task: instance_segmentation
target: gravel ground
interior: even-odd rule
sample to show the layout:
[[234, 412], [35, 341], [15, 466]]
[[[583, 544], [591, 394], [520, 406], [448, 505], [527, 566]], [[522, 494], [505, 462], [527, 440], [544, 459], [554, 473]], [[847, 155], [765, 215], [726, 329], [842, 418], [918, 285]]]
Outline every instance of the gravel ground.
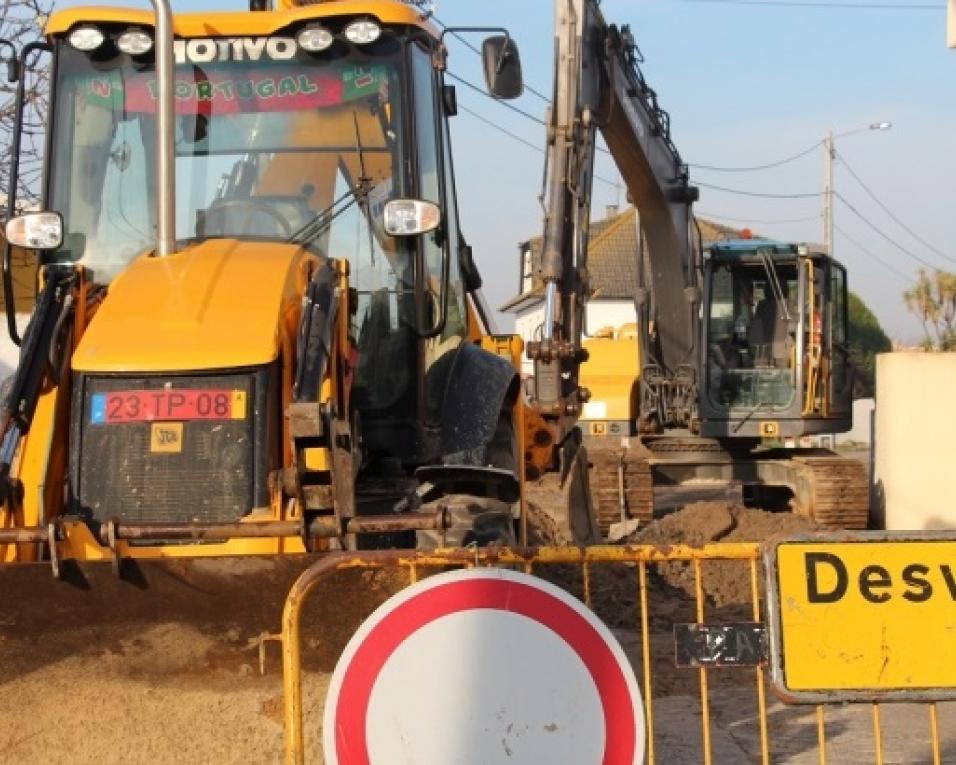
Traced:
[[[294, 571], [276, 571], [263, 565], [233, 572], [226, 578], [231, 594], [207, 577], [178, 577], [179, 590], [162, 584], [160, 599], [141, 593], [76, 592], [72, 611], [50, 596], [51, 584], [43, 570], [18, 575], [0, 582], [0, 761], [14, 763], [273, 763], [282, 760], [282, 702], [278, 647], [269, 644], [266, 675], [258, 674], [257, 635], [278, 627], [278, 607]], [[702, 720], [698, 671], [674, 669], [672, 624], [695, 619], [688, 568], [672, 563], [651, 571], [649, 596], [656, 756], [660, 763], [702, 763]], [[403, 584], [399, 577], [348, 571], [316, 594], [316, 608], [306, 634], [305, 720], [309, 762], [322, 762], [319, 747], [322, 703], [335, 659], [361, 618]], [[772, 534], [804, 530], [807, 522], [792, 516], [750, 510], [728, 503], [696, 503], [641, 530], [633, 541], [660, 544], [763, 539]], [[761, 762], [755, 669], [738, 669], [709, 672], [711, 735], [715, 763]], [[594, 573], [595, 609], [611, 626], [643, 681], [635, 570], [622, 567], [614, 572]], [[794, 765], [818, 762], [814, 708], [784, 706], [767, 691], [772, 761]], [[928, 742], [929, 718], [924, 706], [883, 706], [882, 726], [884, 763], [932, 763]], [[871, 708], [857, 705], [828, 708], [826, 718], [829, 762], [851, 764], [875, 761]], [[750, 618], [750, 573], [732, 563], [705, 574], [707, 620], [715, 622]], [[943, 762], [956, 762], [956, 708], [939, 705]], [[577, 571], [551, 571], [547, 577], [578, 593], [582, 584]], [[315, 618], [320, 610], [329, 629], [318, 639]]]

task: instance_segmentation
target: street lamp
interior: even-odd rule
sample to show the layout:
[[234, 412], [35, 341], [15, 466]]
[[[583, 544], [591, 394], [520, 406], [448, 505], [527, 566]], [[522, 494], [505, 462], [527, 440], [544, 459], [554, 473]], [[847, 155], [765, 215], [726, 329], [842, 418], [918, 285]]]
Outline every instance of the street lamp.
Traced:
[[886, 121], [879, 121], [866, 126], [834, 134], [832, 130], [828, 132], [824, 142], [825, 155], [824, 202], [824, 245], [828, 254], [833, 255], [834, 217], [834, 203], [833, 161], [835, 157], [835, 139], [859, 133], [871, 131], [886, 131], [892, 127], [892, 122]]

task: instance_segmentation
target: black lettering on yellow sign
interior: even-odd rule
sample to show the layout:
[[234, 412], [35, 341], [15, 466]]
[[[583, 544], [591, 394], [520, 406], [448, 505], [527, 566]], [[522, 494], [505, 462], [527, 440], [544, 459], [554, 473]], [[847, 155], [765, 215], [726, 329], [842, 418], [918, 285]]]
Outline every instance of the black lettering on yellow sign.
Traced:
[[[837, 555], [826, 552], [809, 552], [804, 555], [807, 587], [807, 601], [812, 604], [836, 603], [845, 597], [850, 587], [850, 573], [844, 561]], [[870, 603], [879, 604], [889, 602], [893, 597], [892, 590], [894, 582], [893, 575], [885, 566], [874, 564], [863, 567], [855, 578], [856, 587], [863, 598]], [[932, 582], [927, 578], [931, 573], [930, 566], [915, 562], [904, 566], [899, 577], [906, 586], [900, 597], [914, 603], [926, 602], [932, 597], [934, 590]], [[940, 564], [938, 568], [951, 599], [956, 603], [956, 573], [949, 564]], [[827, 572], [832, 583], [829, 587], [822, 586], [821, 581]]]

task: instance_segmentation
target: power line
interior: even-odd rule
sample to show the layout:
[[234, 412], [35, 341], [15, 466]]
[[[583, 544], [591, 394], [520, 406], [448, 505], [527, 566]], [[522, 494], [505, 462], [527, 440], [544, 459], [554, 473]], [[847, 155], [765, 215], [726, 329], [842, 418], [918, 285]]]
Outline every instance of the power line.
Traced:
[[[494, 102], [503, 106], [539, 125], [545, 125], [544, 120], [503, 100], [496, 98], [488, 93], [485, 89], [455, 74], [450, 71], [446, 71], [446, 75], [475, 92]], [[611, 155], [610, 151], [595, 142], [594, 146], [595, 152]]]
[[825, 2], [808, 0], [682, 0], [680, 1], [690, 3], [747, 5], [773, 7], [807, 7], [843, 10], [848, 9], [865, 9], [924, 11], [942, 11], [946, 8], [942, 5], [889, 3], [879, 3], [867, 2], [863, 3], [841, 2]]
[[[477, 55], [483, 58], [482, 52], [473, 44], [456, 31], [452, 30], [449, 33]], [[551, 99], [544, 95], [540, 91], [525, 83], [524, 88], [537, 97], [546, 103], [550, 105]], [[431, 19], [446, 31], [450, 28], [432, 14]]]
[[[545, 150], [539, 146], [487, 118], [475, 111], [459, 103], [458, 106], [459, 110], [468, 114], [489, 126], [540, 154], [544, 154]], [[594, 174], [592, 178], [619, 189], [620, 184], [607, 178]]]
[[764, 219], [742, 218], [728, 216], [704, 212], [695, 212], [695, 215], [706, 218], [713, 218], [719, 220], [740, 223], [766, 224], [770, 225], [777, 224], [786, 224], [808, 222], [818, 220], [822, 218], [822, 214], [798, 218], [782, 219]]
[[823, 192], [793, 193], [753, 192], [745, 190], [736, 189], [705, 183], [694, 179], [693, 183], [698, 186], [714, 190], [740, 195], [752, 197], [782, 199], [816, 198], [822, 196]]
[[872, 259], [909, 283], [915, 283], [911, 275], [910, 276], [871, 252], [870, 249], [860, 243], [848, 234], [840, 227], [834, 224], [834, 229], [844, 237], [848, 241], [855, 246], [868, 257]]
[[544, 150], [539, 146], [524, 138], [510, 131], [496, 123], [473, 110], [459, 103], [457, 109], [468, 114], [482, 122], [528, 147], [540, 154], [544, 154]]
[[482, 95], [538, 124], [543, 126], [546, 123], [542, 119], [533, 115], [532, 114], [517, 107], [507, 101], [495, 98], [487, 93], [484, 89], [467, 80], [456, 75], [450, 71], [446, 71], [446, 75], [457, 82]]
[[927, 267], [937, 271], [937, 267], [927, 261], [903, 246], [886, 234], [861, 213], [838, 192], [834, 192], [835, 197], [837, 198], [864, 223], [874, 231], [881, 237], [907, 255]]
[[[496, 98], [488, 93], [481, 87], [447, 70], [446, 75], [477, 93], [487, 98], [540, 125], [546, 125], [543, 120], [503, 100]], [[601, 146], [595, 141], [593, 148], [595, 152], [605, 154], [611, 156], [611, 152], [608, 149]]]
[[816, 150], [824, 142], [818, 141], [800, 152], [791, 156], [775, 162], [761, 165], [738, 167], [722, 167], [690, 163], [689, 167], [718, 172], [746, 172], [759, 171], [778, 167], [801, 158]]
[[956, 263], [956, 259], [946, 254], [928, 242], [920, 236], [894, 214], [876, 195], [851, 167], [842, 154], [837, 153], [837, 155], [842, 161], [845, 168], [856, 181], [881, 209], [895, 222], [915, 239], [925, 247], [940, 257], [952, 263]]

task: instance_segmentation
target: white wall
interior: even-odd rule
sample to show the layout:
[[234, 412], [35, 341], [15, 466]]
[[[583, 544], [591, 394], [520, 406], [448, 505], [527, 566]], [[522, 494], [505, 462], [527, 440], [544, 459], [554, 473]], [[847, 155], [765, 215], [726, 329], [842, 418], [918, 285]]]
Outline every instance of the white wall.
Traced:
[[[6, 326], [6, 320], [0, 311], [0, 346], [0, 381], [11, 375], [16, 368], [19, 358], [19, 347], [13, 344], [9, 337]], [[18, 329], [22, 338], [23, 333], [29, 320], [29, 315], [25, 314], [18, 314], [17, 319]]]
[[956, 504], [953, 488], [956, 426], [956, 396], [953, 391], [956, 378], [956, 353], [895, 352], [877, 355], [877, 400], [875, 435], [874, 502], [875, 513], [884, 515], [887, 530], [956, 529]]
[[870, 444], [872, 439], [871, 426], [871, 416], [875, 407], [875, 399], [871, 398], [854, 400], [852, 409], [853, 426], [850, 432], [835, 435], [836, 443], [852, 442], [862, 444]]
[[[588, 303], [586, 310], [588, 332], [594, 333], [605, 327], [617, 328], [623, 324], [636, 322], [636, 314], [632, 300], [604, 300], [596, 299]], [[534, 339], [544, 319], [544, 305], [543, 301], [516, 314], [515, 323], [515, 331], [526, 343]], [[522, 371], [527, 374], [533, 373], [533, 366], [526, 356], [523, 360]]]
[[598, 299], [588, 303], [587, 310], [587, 330], [592, 334], [606, 327], [617, 328], [624, 324], [636, 322], [636, 313], [633, 300], [602, 300]]
[[[515, 318], [515, 334], [519, 335], [526, 343], [534, 339], [534, 335], [542, 323], [544, 316], [544, 307], [542, 303], [517, 314]], [[522, 372], [529, 375], [533, 373], [533, 367], [532, 362], [528, 359], [525, 353], [522, 357]]]

